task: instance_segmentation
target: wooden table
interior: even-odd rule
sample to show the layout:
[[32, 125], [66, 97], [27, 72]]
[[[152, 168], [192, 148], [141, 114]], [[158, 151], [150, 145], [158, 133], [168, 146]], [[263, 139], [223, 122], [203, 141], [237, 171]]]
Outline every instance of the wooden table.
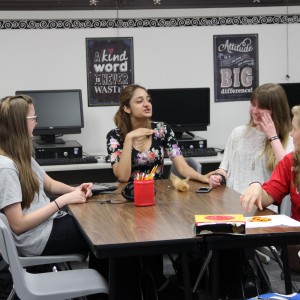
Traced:
[[[245, 213], [240, 205], [238, 193], [227, 187], [221, 187], [208, 193], [195, 193], [195, 190], [204, 184], [197, 182], [190, 181], [190, 191], [185, 193], [175, 190], [170, 180], [159, 180], [155, 182], [156, 196], [156, 205], [147, 207], [135, 207], [132, 202], [120, 204], [101, 204], [101, 201], [108, 199], [122, 199], [121, 190], [124, 184], [120, 184], [118, 188], [114, 193], [94, 196], [86, 204], [75, 204], [69, 205], [69, 211], [73, 215], [96, 257], [103, 258], [110, 258], [110, 299], [114, 299], [113, 279], [114, 265], [114, 258], [122, 256], [174, 253], [182, 253], [184, 271], [188, 272], [186, 266], [187, 252], [196, 251], [201, 247], [206, 247], [213, 250], [225, 248], [239, 248], [268, 245], [283, 245], [300, 243], [300, 235], [299, 228], [285, 227], [281, 226], [269, 228], [247, 229], [246, 234], [241, 236], [214, 236], [196, 237], [194, 231], [194, 214], [243, 214], [247, 216], [272, 214], [273, 212], [267, 209], [263, 211], [255, 210], [251, 213]], [[185, 300], [191, 299], [189, 280], [189, 276], [187, 276], [184, 283], [186, 287]]]

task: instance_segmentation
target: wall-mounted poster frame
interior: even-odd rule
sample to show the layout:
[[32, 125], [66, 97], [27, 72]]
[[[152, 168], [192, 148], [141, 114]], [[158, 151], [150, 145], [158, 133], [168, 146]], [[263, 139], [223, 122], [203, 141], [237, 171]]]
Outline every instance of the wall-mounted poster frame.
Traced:
[[134, 74], [133, 41], [133, 37], [116, 37], [114, 38], [86, 38], [87, 70], [87, 82], [88, 102], [88, 106], [111, 106], [119, 104], [119, 95], [122, 89], [127, 86], [134, 83]]
[[243, 101], [250, 100], [251, 94], [258, 85], [259, 80], [258, 67], [258, 34], [238, 34], [236, 35], [214, 35], [214, 86], [215, 102]]

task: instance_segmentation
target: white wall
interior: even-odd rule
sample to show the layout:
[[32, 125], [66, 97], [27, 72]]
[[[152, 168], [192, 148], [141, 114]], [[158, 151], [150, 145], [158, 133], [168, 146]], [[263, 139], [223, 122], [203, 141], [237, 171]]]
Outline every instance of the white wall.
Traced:
[[[197, 87], [211, 87], [211, 124], [207, 132], [200, 132], [196, 134], [208, 139], [208, 146], [224, 146], [233, 127], [248, 122], [249, 101], [220, 103], [214, 103], [213, 44], [213, 35], [228, 34], [258, 33], [259, 41], [259, 83], [274, 82], [286, 82], [285, 75], [290, 74], [289, 82], [300, 82], [300, 43], [299, 38], [300, 24], [253, 25], [159, 28], [97, 29], [68, 29], [0, 30], [0, 97], [14, 94], [16, 90], [37, 89], [82, 89], [84, 106], [85, 127], [80, 135], [66, 135], [64, 139], [75, 139], [83, 145], [83, 150], [88, 153], [106, 153], [105, 135], [114, 126], [113, 117], [117, 107], [87, 107], [87, 86], [85, 37], [101, 37], [132, 36], [134, 43], [134, 64], [135, 82], [150, 88]], [[270, 8], [216, 9], [124, 11], [65, 11], [53, 12], [0, 12], [0, 19], [59, 19], [123, 18], [152, 17], [185, 16], [215, 16], [296, 14], [300, 12], [300, 7], [268, 7]]]

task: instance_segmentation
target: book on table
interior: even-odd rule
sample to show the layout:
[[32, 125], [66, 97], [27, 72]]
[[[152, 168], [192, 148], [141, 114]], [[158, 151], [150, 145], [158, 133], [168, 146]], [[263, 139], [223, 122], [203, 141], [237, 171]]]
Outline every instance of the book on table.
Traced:
[[196, 235], [216, 233], [242, 234], [246, 233], [245, 232], [245, 224], [246, 224], [244, 216], [241, 214], [228, 214], [212, 215], [208, 215], [202, 214], [204, 215], [195, 215], [195, 221]]

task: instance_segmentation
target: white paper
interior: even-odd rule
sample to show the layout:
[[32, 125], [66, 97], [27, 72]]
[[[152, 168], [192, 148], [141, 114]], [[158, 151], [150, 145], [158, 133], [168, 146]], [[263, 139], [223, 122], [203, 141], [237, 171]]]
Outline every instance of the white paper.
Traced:
[[279, 226], [283, 226], [300, 227], [300, 222], [297, 221], [293, 219], [288, 216], [278, 214], [280, 215], [272, 215], [260, 216], [262, 217], [266, 217], [271, 219], [270, 221], [262, 222], [252, 222], [248, 221], [253, 217], [245, 217], [246, 223], [246, 228], [253, 228], [264, 227]]

